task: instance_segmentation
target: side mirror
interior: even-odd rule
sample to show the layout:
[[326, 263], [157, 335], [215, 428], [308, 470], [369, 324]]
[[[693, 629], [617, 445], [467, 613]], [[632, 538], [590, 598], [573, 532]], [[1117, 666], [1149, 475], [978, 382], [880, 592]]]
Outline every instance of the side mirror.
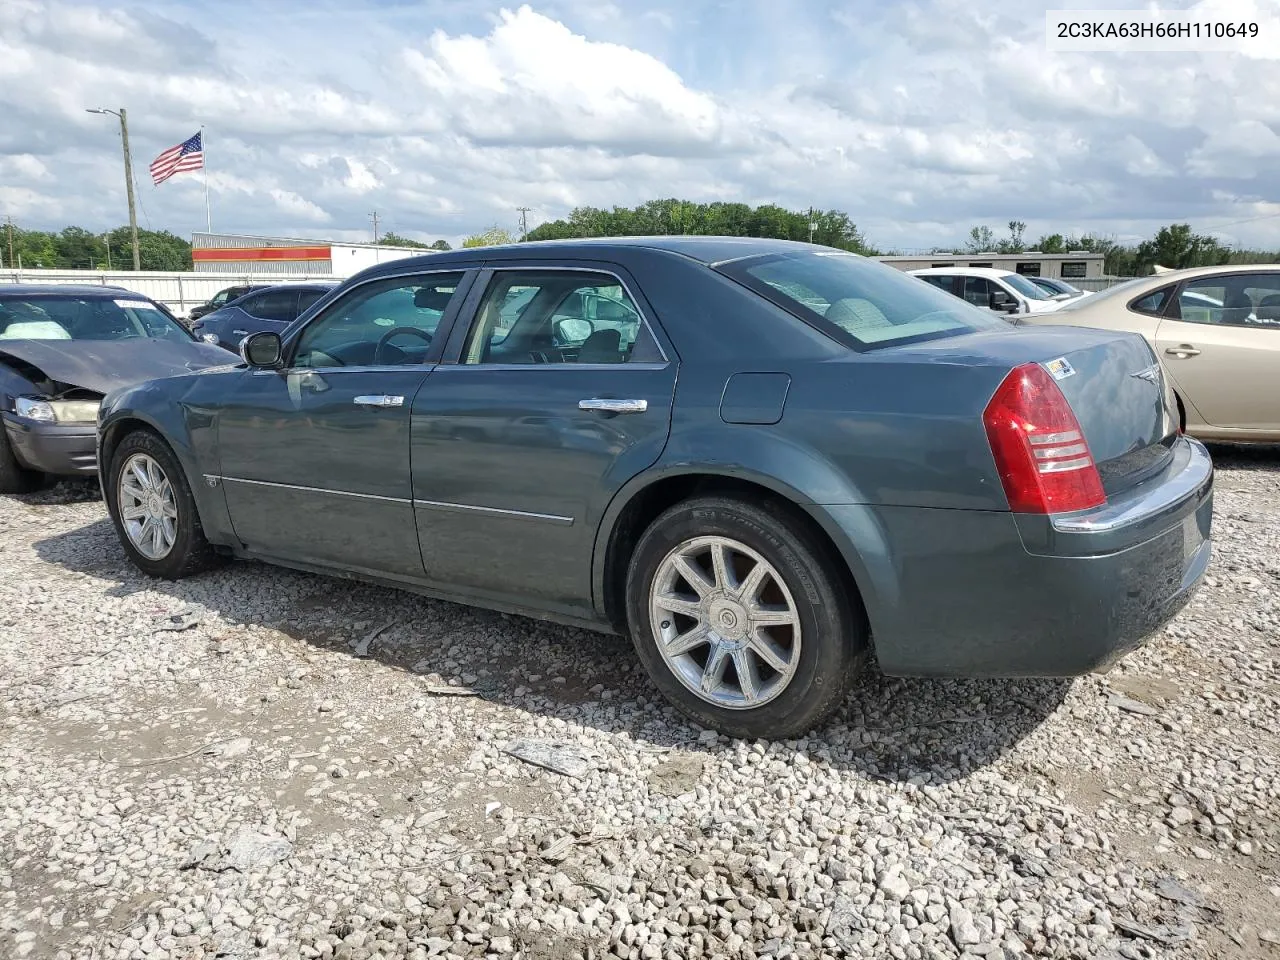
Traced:
[[1010, 313], [1017, 313], [1019, 309], [1018, 300], [1004, 290], [997, 290], [989, 293], [989, 308], [998, 311], [1004, 311]]
[[275, 332], [257, 332], [245, 338], [240, 345], [240, 356], [245, 363], [254, 368], [272, 369], [280, 366], [282, 355], [282, 344], [280, 336]]
[[575, 317], [566, 317], [556, 321], [554, 329], [557, 339], [564, 343], [576, 343], [584, 341], [595, 331], [594, 323], [588, 319]]

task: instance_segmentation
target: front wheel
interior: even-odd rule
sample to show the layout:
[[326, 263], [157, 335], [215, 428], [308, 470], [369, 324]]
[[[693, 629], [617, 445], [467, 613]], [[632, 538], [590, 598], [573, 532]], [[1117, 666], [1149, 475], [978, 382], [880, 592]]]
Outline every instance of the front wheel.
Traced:
[[204, 536], [191, 491], [178, 459], [161, 438], [149, 430], [137, 430], [124, 438], [113, 452], [104, 489], [110, 514], [120, 540], [131, 561], [148, 575], [168, 579], [179, 579], [214, 565], [220, 560]]
[[628, 616], [636, 651], [656, 685], [678, 708], [699, 723], [732, 736], [775, 739], [798, 736], [828, 718], [839, 707], [867, 653], [867, 629], [859, 601], [849, 597], [835, 566], [840, 559], [802, 524], [755, 502], [725, 497], [705, 497], [675, 505], [655, 520], [639, 541], [628, 570]]

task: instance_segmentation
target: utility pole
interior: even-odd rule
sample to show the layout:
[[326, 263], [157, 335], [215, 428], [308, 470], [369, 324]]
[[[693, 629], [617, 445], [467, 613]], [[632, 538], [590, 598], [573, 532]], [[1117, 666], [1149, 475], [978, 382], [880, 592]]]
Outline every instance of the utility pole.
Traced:
[[14, 253], [14, 226], [12, 216], [7, 216], [6, 220], [8, 235], [9, 262], [10, 268], [16, 264]]
[[137, 226], [136, 207], [127, 124], [127, 110], [122, 107], [117, 111], [106, 108], [90, 108], [85, 111], [97, 114], [109, 114], [117, 116], [120, 120], [126, 182], [134, 271], [140, 271], [140, 251]]
[[373, 227], [373, 239], [374, 245], [378, 243], [379, 236], [378, 231], [379, 216], [376, 210], [371, 213], [370, 217]]
[[531, 209], [527, 207], [519, 207], [517, 209], [520, 214], [521, 232], [521, 240], [524, 240], [527, 235], [527, 214]]
[[812, 206], [809, 210], [809, 243], [812, 244], [817, 225], [815, 220]]

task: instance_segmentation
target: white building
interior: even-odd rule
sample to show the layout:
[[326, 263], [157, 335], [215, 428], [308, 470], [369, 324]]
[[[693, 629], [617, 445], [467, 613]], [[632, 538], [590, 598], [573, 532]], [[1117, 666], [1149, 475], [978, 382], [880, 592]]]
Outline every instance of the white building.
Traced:
[[1066, 253], [1045, 253], [1033, 250], [1014, 254], [992, 252], [972, 253], [932, 253], [913, 255], [883, 256], [875, 258], [902, 271], [931, 268], [960, 266], [1003, 269], [1025, 275], [1068, 280], [1096, 280], [1103, 277], [1105, 255], [1086, 251], [1073, 251]]

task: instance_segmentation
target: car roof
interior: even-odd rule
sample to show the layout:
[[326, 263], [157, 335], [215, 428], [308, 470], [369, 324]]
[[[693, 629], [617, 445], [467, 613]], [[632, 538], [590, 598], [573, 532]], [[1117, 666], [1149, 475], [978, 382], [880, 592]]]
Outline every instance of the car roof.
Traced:
[[253, 292], [259, 292], [280, 289], [311, 289], [330, 290], [340, 282], [336, 279], [332, 281], [320, 281], [292, 282], [265, 284], [246, 284], [242, 286], [251, 286], [255, 288]]
[[954, 275], [984, 277], [994, 279], [1002, 278], [1011, 275], [1015, 275], [1014, 271], [996, 268], [987, 268], [956, 266], [957, 267], [923, 268], [907, 271], [911, 275], [917, 276], [926, 275]]
[[121, 286], [103, 285], [71, 284], [22, 284], [0, 283], [0, 296], [7, 295], [64, 295], [68, 297], [118, 297], [123, 293], [128, 293], [130, 296], [150, 300], [151, 298]]
[[707, 264], [716, 264], [744, 258], [777, 253], [816, 252], [832, 252], [834, 248], [801, 242], [766, 238], [719, 236], [643, 236], [580, 238], [524, 242], [484, 247], [471, 247], [388, 261], [382, 265], [395, 270], [425, 266], [436, 267], [454, 262], [468, 262], [478, 259], [503, 258], [541, 259], [582, 257], [589, 259], [632, 250], [657, 250], [675, 254]]

